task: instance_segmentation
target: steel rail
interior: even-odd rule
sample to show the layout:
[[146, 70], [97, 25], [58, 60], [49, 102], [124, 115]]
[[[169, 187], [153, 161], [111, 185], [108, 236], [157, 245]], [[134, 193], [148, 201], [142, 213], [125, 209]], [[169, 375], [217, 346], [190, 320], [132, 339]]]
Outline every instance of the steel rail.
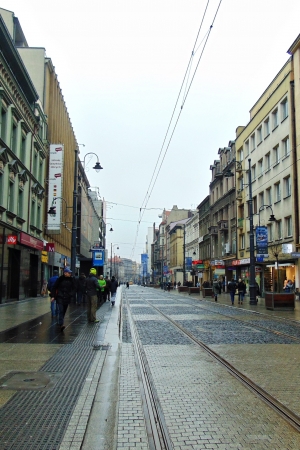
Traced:
[[208, 353], [213, 358], [228, 370], [232, 375], [276, 412], [298, 431], [300, 431], [300, 417], [295, 414], [263, 389], [247, 377], [233, 366], [226, 360], [197, 338], [191, 333], [152, 304], [144, 298], [145, 302], [149, 304], [160, 314], [194, 342]]
[[127, 315], [130, 326], [133, 346], [134, 344], [136, 367], [139, 377], [141, 394], [143, 399], [144, 413], [150, 450], [171, 450], [174, 448], [170, 438], [162, 409], [158, 398], [145, 353], [139, 340], [137, 331], [134, 320], [133, 320], [128, 299], [127, 302]]

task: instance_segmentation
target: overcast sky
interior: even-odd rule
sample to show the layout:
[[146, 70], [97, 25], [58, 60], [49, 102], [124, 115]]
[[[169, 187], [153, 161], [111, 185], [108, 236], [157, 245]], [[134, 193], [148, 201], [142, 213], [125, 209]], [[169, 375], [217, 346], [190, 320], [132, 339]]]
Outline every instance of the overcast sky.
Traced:
[[[220, 0], [86, 0], [82, 3], [71, 0], [54, 0], [47, 2], [32, 0], [1, 0], [1, 7], [13, 11], [18, 18], [30, 46], [45, 47], [47, 56], [53, 61], [77, 138], [85, 147], [80, 146], [82, 160], [87, 152], [96, 152], [104, 169], [98, 176], [92, 169], [95, 159], [85, 160], [90, 185], [99, 187], [101, 195], [108, 203], [107, 220], [115, 230], [108, 236], [108, 248], [113, 242], [115, 254], [139, 260], [145, 246], [146, 229], [161, 220], [157, 216], [163, 208], [171, 209], [174, 204], [181, 208], [195, 208], [207, 196], [211, 177], [210, 166], [218, 156], [218, 148], [226, 146], [235, 136], [236, 127], [249, 122], [249, 111], [289, 57], [286, 52], [300, 32], [299, 12], [300, 8], [299, 0], [223, 0], [210, 31]], [[169, 146], [167, 146], [180, 111], [181, 97], [165, 145], [163, 143], [207, 3], [208, 7], [199, 36], [189, 82], [200, 58], [200, 62]], [[166, 149], [165, 158], [155, 184], [150, 183], [157, 161], [159, 167]], [[151, 194], [141, 219], [138, 208], [145, 206], [147, 191]]]

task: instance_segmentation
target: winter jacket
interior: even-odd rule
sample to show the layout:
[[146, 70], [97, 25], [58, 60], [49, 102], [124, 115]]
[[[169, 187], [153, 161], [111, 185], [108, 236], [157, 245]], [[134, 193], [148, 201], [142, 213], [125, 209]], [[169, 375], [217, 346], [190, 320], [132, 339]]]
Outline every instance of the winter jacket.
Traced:
[[68, 304], [72, 302], [75, 298], [77, 289], [76, 280], [72, 277], [66, 277], [62, 274], [56, 281], [51, 291], [51, 297], [54, 297], [58, 302], [59, 303]]
[[237, 288], [237, 285], [235, 281], [230, 281], [228, 284], [228, 291], [231, 292], [235, 292]]
[[77, 280], [78, 291], [84, 293], [86, 292], [86, 284], [87, 278], [84, 276], [80, 276]]
[[111, 294], [112, 294], [116, 293], [118, 285], [118, 284], [117, 280], [113, 279], [112, 280], [110, 284], [110, 290]]
[[59, 277], [58, 275], [55, 275], [51, 277], [48, 282], [47, 287], [48, 291], [50, 291], [51, 292], [53, 287], [55, 283]]
[[89, 276], [85, 279], [86, 281], [86, 292], [88, 296], [96, 296], [99, 289], [98, 279], [97, 279], [95, 275], [91, 274], [89, 274]]
[[246, 285], [244, 281], [240, 281], [242, 282], [238, 282], [237, 288], [238, 290], [238, 292], [243, 292], [245, 295], [246, 291]]
[[106, 285], [106, 281], [103, 279], [99, 279], [98, 282], [99, 288], [100, 286], [100, 291], [103, 292], [104, 292]]

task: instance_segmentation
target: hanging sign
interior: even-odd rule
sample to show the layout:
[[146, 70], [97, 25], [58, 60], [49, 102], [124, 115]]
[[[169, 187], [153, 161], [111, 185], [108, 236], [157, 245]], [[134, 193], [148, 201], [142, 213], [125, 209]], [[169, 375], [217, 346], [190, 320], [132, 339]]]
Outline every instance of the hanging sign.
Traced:
[[259, 226], [261, 227], [256, 227], [256, 239], [257, 257], [268, 257], [268, 231], [266, 226]]
[[104, 264], [105, 257], [104, 256], [104, 250], [98, 250], [96, 251], [92, 251], [92, 254], [93, 266], [103, 266]]

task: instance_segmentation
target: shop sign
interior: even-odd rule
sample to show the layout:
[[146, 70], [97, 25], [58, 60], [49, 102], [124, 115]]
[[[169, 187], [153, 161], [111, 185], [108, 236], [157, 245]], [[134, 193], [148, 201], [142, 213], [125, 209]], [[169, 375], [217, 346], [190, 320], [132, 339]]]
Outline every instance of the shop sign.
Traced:
[[41, 258], [41, 262], [44, 263], [48, 263], [48, 252], [46, 251], [42, 251]]
[[246, 259], [236, 260], [232, 261], [232, 265], [234, 266], [245, 265], [250, 264], [250, 258], [244, 258]]
[[[62, 188], [63, 169], [64, 149], [64, 144], [50, 144], [49, 161], [49, 165], [48, 188], [48, 210], [54, 206], [56, 214], [53, 216], [47, 214], [47, 230], [56, 233], [60, 233], [62, 207], [61, 209], [62, 200], [61, 202]], [[56, 198], [60, 200], [55, 201]]]
[[216, 270], [215, 268], [214, 275], [225, 275], [225, 269], [221, 268], [217, 268]]
[[99, 250], [97, 251], [93, 251], [92, 254], [93, 266], [103, 266], [104, 264], [104, 252], [103, 250]]
[[203, 260], [193, 260], [192, 263], [192, 265], [196, 265], [203, 264]]
[[13, 235], [8, 235], [7, 238], [7, 244], [14, 245], [18, 244], [17, 243], [17, 236]]
[[205, 265], [203, 264], [197, 264], [196, 268], [199, 269], [204, 269], [205, 267]]
[[23, 232], [20, 232], [19, 238], [19, 242], [22, 244], [35, 249], [37, 250], [41, 250], [41, 252], [44, 248], [44, 244], [43, 241], [29, 235]]
[[55, 244], [53, 243], [47, 243], [46, 246], [46, 251], [49, 252], [55, 252]]
[[293, 250], [293, 245], [291, 244], [282, 244], [282, 253], [284, 254], [288, 254], [292, 252]]
[[291, 255], [291, 257], [296, 258], [300, 258], [300, 252], [292, 252]]

